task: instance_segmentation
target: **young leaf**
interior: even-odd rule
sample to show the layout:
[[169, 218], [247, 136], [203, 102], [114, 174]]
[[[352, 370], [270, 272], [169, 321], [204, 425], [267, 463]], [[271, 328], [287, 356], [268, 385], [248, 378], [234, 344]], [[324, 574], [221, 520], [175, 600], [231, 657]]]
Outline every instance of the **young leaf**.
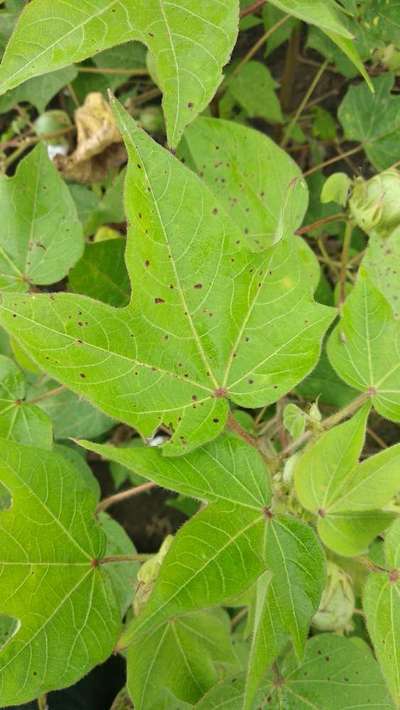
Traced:
[[52, 423], [49, 417], [37, 406], [24, 401], [26, 396], [27, 387], [24, 374], [12, 360], [0, 354], [0, 434], [2, 438], [14, 440], [20, 443], [48, 449], [52, 448], [53, 438]]
[[238, 73], [234, 73], [227, 79], [227, 89], [234, 99], [245, 111], [249, 118], [262, 118], [271, 123], [283, 123], [283, 117], [278, 97], [276, 95], [275, 91], [278, 85], [272, 76], [268, 68], [260, 62], [254, 61], [250, 61], [243, 65]]
[[245, 240], [253, 250], [260, 251], [293, 234], [302, 223], [308, 204], [307, 187], [300, 170], [293, 160], [266, 135], [232, 122], [200, 117], [186, 131], [177, 154], [202, 177], [240, 229]]
[[302, 505], [318, 516], [318, 531], [324, 543], [336, 552], [343, 555], [356, 555], [364, 551], [373, 538], [387, 526], [392, 518], [390, 514], [383, 514], [378, 510], [389, 503], [399, 489], [398, 475], [397, 473], [400, 461], [400, 445], [393, 446], [371, 457], [359, 464], [358, 460], [364, 443], [369, 406], [365, 406], [351, 420], [335, 427], [321, 436], [315, 444], [307, 449], [297, 464], [295, 474], [296, 491]]
[[[281, 663], [277, 664], [275, 675], [269, 673], [260, 691], [253, 709], [265, 706], [274, 710], [286, 708], [292, 710], [310, 710], [308, 708], [328, 710], [342, 710], [359, 707], [367, 707], [382, 710], [394, 710], [378, 665], [366, 643], [360, 639], [350, 639], [333, 634], [323, 633], [307, 641], [304, 659], [298, 660], [294, 653], [289, 653]], [[207, 693], [197, 706], [197, 710], [213, 710], [229, 707], [229, 710], [243, 710], [244, 683], [240, 676], [231, 680], [217, 685]]]
[[167, 688], [179, 700], [194, 704], [218, 681], [217, 665], [226, 664], [235, 665], [237, 661], [234, 655], [231, 643], [229, 624], [217, 612], [201, 611], [167, 621], [163, 626], [137, 642], [132, 644], [128, 652], [128, 689], [137, 710], [150, 710], [160, 706]]
[[34, 0], [24, 8], [7, 48], [0, 69], [0, 94], [28, 79], [88, 58], [105, 49], [135, 39], [147, 45], [153, 57], [160, 86], [164, 94], [164, 111], [166, 116], [169, 145], [174, 148], [178, 144], [185, 126], [208, 105], [222, 79], [222, 68], [228, 60], [236, 39], [238, 22], [238, 0], [179, 0], [172, 2], [151, 0], [144, 5], [142, 0], [89, 0], [79, 5], [65, 4], [64, 0]]
[[304, 248], [298, 238], [287, 239], [259, 256], [244, 249], [240, 232], [205, 185], [194, 174], [142, 132], [121, 108], [115, 107], [130, 156], [126, 189], [128, 220], [132, 224], [127, 245], [127, 262], [134, 293], [129, 307], [119, 310], [84, 297], [65, 294], [2, 297], [1, 322], [11, 332], [18, 331], [18, 339], [42, 368], [117, 419], [135, 426], [143, 436], [150, 436], [162, 422], [174, 432], [167, 448], [170, 454], [182, 453], [217, 436], [225, 426], [229, 399], [242, 406], [254, 407], [277, 401], [310, 371], [318, 359], [322, 337], [332, 319], [333, 310], [314, 303], [309, 278], [304, 279]]
[[271, 3], [283, 11], [296, 17], [308, 23], [313, 24], [328, 32], [334, 32], [346, 38], [351, 39], [352, 35], [343, 24], [341, 15], [338, 6], [334, 0], [270, 0]]
[[368, 630], [378, 659], [397, 708], [400, 702], [400, 546], [400, 520], [396, 520], [386, 535], [384, 546], [386, 563], [388, 568], [388, 573], [374, 573], [369, 575], [363, 594], [363, 607], [366, 614]]
[[120, 629], [120, 603], [106, 566], [97, 563], [105, 554], [107, 539], [94, 518], [96, 495], [69, 461], [59, 454], [1, 441], [0, 481], [12, 497], [12, 505], [0, 514], [0, 560], [1, 588], [0, 613], [18, 621], [15, 633], [0, 650], [0, 697], [4, 706], [26, 702], [50, 690], [70, 685], [110, 655]]
[[389, 73], [385, 73], [372, 80], [375, 93], [371, 93], [365, 84], [350, 87], [339, 108], [338, 116], [344, 130], [344, 135], [347, 140], [357, 141], [361, 143], [369, 160], [379, 170], [383, 170], [400, 159], [399, 139], [400, 127], [400, 96], [390, 94], [394, 84], [395, 76]]
[[333, 367], [345, 382], [356, 389], [370, 394], [372, 403], [377, 412], [386, 418], [395, 421], [400, 421], [400, 366], [398, 354], [400, 335], [400, 324], [393, 316], [392, 309], [384, 297], [372, 284], [366, 275], [361, 272], [357, 283], [343, 307], [343, 315], [339, 324], [333, 332], [328, 342], [328, 356]]
[[75, 206], [67, 187], [48, 157], [44, 145], [40, 144], [19, 164], [15, 177], [0, 177], [0, 210], [2, 217], [2, 228], [0, 234], [0, 288], [9, 291], [27, 291], [30, 284], [51, 284], [63, 278], [82, 254], [84, 245], [82, 229], [78, 219]]

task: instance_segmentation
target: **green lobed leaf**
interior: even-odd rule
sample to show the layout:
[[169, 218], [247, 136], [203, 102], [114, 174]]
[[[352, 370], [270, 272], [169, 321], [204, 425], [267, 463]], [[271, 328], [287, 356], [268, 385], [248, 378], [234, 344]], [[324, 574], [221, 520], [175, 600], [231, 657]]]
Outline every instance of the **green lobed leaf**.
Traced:
[[32, 445], [42, 448], [51, 449], [53, 441], [53, 433], [51, 419], [36, 405], [25, 401], [27, 388], [24, 374], [11, 358], [0, 355], [0, 437], [28, 445]]
[[308, 204], [307, 187], [300, 170], [290, 156], [265, 135], [235, 123], [217, 119], [200, 117], [186, 130], [178, 154], [206, 183], [241, 230], [245, 240], [252, 249], [259, 251], [276, 243], [283, 238], [291, 236], [302, 223]]
[[218, 681], [218, 665], [225, 664], [236, 665], [237, 661], [233, 652], [230, 634], [229, 620], [215, 612], [202, 611], [169, 620], [162, 626], [130, 646], [127, 658], [128, 679], [127, 683], [130, 694], [138, 710], [150, 710], [161, 705], [167, 688], [179, 700], [194, 704]]
[[70, 685], [110, 655], [119, 633], [121, 614], [119, 597], [106, 566], [93, 563], [104, 556], [108, 540], [96, 521], [94, 511], [97, 499], [93, 489], [65, 457], [53, 452], [21, 446], [12, 442], [1, 441], [0, 481], [10, 493], [13, 505], [0, 513], [0, 567], [2, 590], [0, 613], [18, 621], [15, 633], [0, 651], [0, 695], [3, 706], [26, 702], [50, 690]]
[[14, 178], [0, 177], [0, 210], [2, 217], [2, 229], [0, 233], [0, 288], [6, 291], [27, 291], [30, 284], [51, 284], [62, 279], [82, 254], [84, 245], [82, 231], [73, 201], [67, 187], [48, 157], [44, 145], [38, 144], [34, 150], [20, 163]]
[[226, 425], [229, 399], [241, 406], [256, 407], [275, 402], [309, 373], [319, 357], [321, 341], [334, 313], [332, 309], [316, 304], [311, 296], [317, 273], [313, 259], [311, 270], [309, 252], [299, 238], [286, 239], [260, 255], [245, 250], [240, 232], [203, 182], [168, 152], [143, 133], [121, 108], [115, 107], [130, 156], [126, 188], [127, 217], [131, 225], [125, 256], [134, 293], [129, 307], [119, 310], [84, 297], [64, 293], [40, 296], [3, 295], [0, 322], [10, 332], [17, 332], [19, 341], [41, 368], [112, 416], [137, 428], [143, 436], [151, 436], [162, 422], [174, 432], [166, 450], [171, 454], [180, 454], [216, 437]]
[[56, 72], [52, 72], [36, 78], [30, 79], [19, 86], [0, 97], [0, 113], [5, 113], [21, 102], [28, 102], [37, 108], [40, 114], [43, 112], [50, 101], [65, 85], [73, 81], [78, 74], [77, 69], [71, 66], [60, 70]]
[[382, 294], [375, 288], [366, 274], [361, 271], [356, 285], [344, 304], [342, 319], [330, 337], [328, 343], [328, 355], [332, 365], [340, 377], [349, 385], [360, 391], [369, 393], [373, 405], [377, 412], [386, 418], [395, 421], [400, 421], [400, 365], [399, 361], [400, 335], [400, 324], [394, 317], [391, 307]]
[[314, 24], [325, 31], [334, 32], [350, 40], [352, 36], [343, 23], [339, 7], [335, 0], [270, 0], [271, 4], [276, 6], [281, 10], [311, 24]]
[[106, 459], [119, 463], [135, 473], [153, 481], [165, 488], [205, 501], [239, 505], [258, 511], [270, 504], [271, 494], [267, 472], [264, 462], [256, 450], [233, 435], [223, 434], [217, 440], [178, 459], [167, 458], [162, 455], [162, 451], [156, 447], [118, 447], [85, 441], [78, 442], [87, 449], [101, 455]]
[[348, 421], [335, 427], [321, 436], [316, 443], [306, 450], [296, 465], [295, 480], [297, 496], [304, 507], [318, 516], [317, 528], [321, 538], [325, 544], [339, 554], [353, 556], [363, 552], [377, 534], [387, 527], [392, 518], [392, 514], [379, 512], [379, 509], [384, 508], [399, 490], [398, 471], [400, 460], [400, 445], [393, 446], [359, 463], [358, 461], [364, 444], [369, 407], [367, 404]]
[[369, 575], [363, 594], [363, 607], [366, 615], [368, 631], [374, 646], [376, 654], [394, 700], [395, 706], [398, 707], [400, 700], [400, 573], [400, 520], [396, 520], [392, 525], [385, 538], [385, 556], [388, 572], [373, 573]]
[[[252, 710], [265, 706], [274, 710], [308, 710], [312, 708], [320, 710], [348, 710], [355, 707], [367, 707], [371, 710], [394, 710], [379, 668], [368, 646], [360, 639], [350, 639], [334, 634], [323, 633], [307, 641], [304, 659], [299, 661], [292, 652], [281, 662], [277, 664], [278, 675], [269, 674], [257, 696], [257, 702], [252, 706]], [[242, 710], [244, 697], [244, 680], [236, 675], [232, 680], [218, 684], [195, 706], [199, 710], [214, 710], [225, 708], [232, 710]]]
[[4, 92], [17, 86], [28, 79], [85, 59], [111, 47], [135, 39], [147, 45], [155, 62], [158, 79], [164, 95], [163, 102], [167, 123], [169, 145], [174, 148], [178, 144], [185, 126], [208, 105], [222, 79], [222, 69], [228, 60], [236, 40], [238, 23], [238, 0], [178, 0], [171, 2], [164, 0], [110, 0], [86, 0], [84, 4], [72, 5], [61, 0], [34, 0], [24, 8], [7, 48], [0, 69], [0, 93]]
[[126, 627], [119, 641], [121, 649], [141, 639], [162, 626], [166, 620], [194, 611], [211, 607], [238, 596], [248, 589], [266, 568], [261, 555], [265, 520], [263, 512], [220, 501], [209, 505], [198, 513], [179, 530], [161, 568], [160, 573], [151, 596], [144, 610], [136, 620]]
[[399, 139], [400, 129], [400, 97], [391, 93], [395, 78], [393, 74], [385, 73], [371, 81], [375, 91], [373, 95], [364, 84], [350, 87], [339, 108], [338, 115], [346, 139], [360, 142], [369, 160], [377, 170], [383, 170], [400, 159]]
[[400, 230], [396, 229], [386, 237], [383, 237], [379, 234], [370, 234], [368, 245], [362, 264], [365, 271], [372, 282], [383, 294], [392, 307], [395, 318], [399, 319], [400, 315], [399, 288], [400, 262]]
[[257, 581], [257, 596], [251, 647], [248, 664], [245, 695], [244, 710], [251, 710], [259, 686], [265, 675], [266, 670], [282, 650], [289, 637], [293, 644], [297, 657], [302, 658], [311, 620], [317, 610], [325, 584], [326, 574], [325, 557], [320, 544], [312, 528], [291, 516], [272, 516], [266, 527], [265, 548], [264, 553], [269, 571]]

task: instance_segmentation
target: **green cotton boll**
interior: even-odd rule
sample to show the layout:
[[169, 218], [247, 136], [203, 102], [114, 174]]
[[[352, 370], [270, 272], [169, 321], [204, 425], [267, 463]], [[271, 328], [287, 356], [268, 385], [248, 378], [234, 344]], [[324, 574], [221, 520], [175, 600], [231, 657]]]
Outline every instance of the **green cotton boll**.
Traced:
[[389, 169], [366, 181], [360, 179], [356, 180], [352, 195], [349, 202], [350, 213], [357, 225], [367, 233], [373, 231], [388, 236], [394, 229], [400, 225], [400, 173], [394, 169]]
[[328, 561], [327, 574], [327, 583], [321, 599], [319, 608], [312, 621], [312, 626], [320, 631], [344, 631], [351, 630], [352, 626], [351, 621], [354, 612], [355, 600], [351, 578], [345, 571], [332, 562]]
[[34, 124], [35, 132], [40, 137], [47, 136], [54, 134], [60, 133], [60, 135], [56, 135], [52, 138], [45, 138], [45, 143], [48, 145], [62, 145], [69, 146], [68, 132], [64, 136], [61, 132], [73, 126], [67, 113], [61, 110], [51, 110], [43, 113], [35, 120]]
[[149, 133], [159, 133], [165, 131], [165, 124], [161, 107], [157, 106], [148, 106], [141, 111], [138, 120], [142, 128]]

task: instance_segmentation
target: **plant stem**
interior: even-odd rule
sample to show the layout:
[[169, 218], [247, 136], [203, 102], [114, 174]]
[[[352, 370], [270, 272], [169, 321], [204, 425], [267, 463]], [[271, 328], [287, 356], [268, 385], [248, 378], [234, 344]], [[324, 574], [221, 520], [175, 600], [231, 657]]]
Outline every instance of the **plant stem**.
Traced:
[[284, 24], [290, 17], [290, 15], [286, 15], [277, 22], [264, 33], [250, 49], [247, 53], [241, 60], [226, 80], [225, 85], [228, 85], [230, 80], [239, 73], [242, 68], [257, 52], [268, 40], [276, 30]]
[[100, 74], [115, 75], [138, 76], [149, 76], [149, 71], [145, 68], [128, 69], [126, 68], [109, 68], [95, 67], [77, 66], [76, 68], [79, 73], [87, 73]]
[[303, 173], [304, 177], [308, 176], [345, 158], [346, 157], [353, 155], [363, 150], [364, 146], [361, 144], [356, 147], [345, 152], [335, 156], [311, 168], [307, 171]]
[[240, 18], [242, 18], [254, 13], [259, 9], [265, 4], [266, 4], [267, 0], [255, 0], [252, 4], [245, 8], [240, 12]]
[[291, 107], [291, 101], [293, 93], [293, 88], [297, 62], [297, 56], [299, 51], [300, 41], [300, 34], [299, 27], [295, 26], [290, 36], [285, 59], [285, 65], [283, 75], [281, 79], [280, 100], [283, 111], [287, 113]]
[[106, 510], [115, 504], [128, 499], [157, 487], [156, 483], [150, 481], [135, 487], [130, 488], [121, 492], [108, 497], [104, 499], [98, 504], [97, 508], [97, 512], [101, 512]]
[[310, 224], [300, 228], [295, 233], [300, 236], [308, 233], [319, 227], [332, 222], [346, 220], [346, 215], [342, 211], [338, 213], [322, 218]]
[[[353, 414], [370, 398], [371, 394], [370, 392], [364, 392], [343, 408], [334, 414], [328, 417], [321, 422], [321, 426], [322, 430], [327, 430], [331, 428]], [[280, 453], [279, 457], [284, 458], [290, 455], [304, 444], [312, 437], [313, 433], [312, 431], [307, 431], [289, 445]]]
[[26, 402], [29, 404], [35, 404], [43, 400], [56, 396], [65, 389], [65, 385], [61, 385], [58, 387], [43, 393], [35, 398]]
[[328, 65], [328, 60], [325, 60], [321, 65], [315, 75], [314, 78], [297, 109], [284, 134], [281, 144], [282, 149], [286, 147], [291, 137], [293, 129], [297, 123], [307, 104], [315, 90], [318, 83], [326, 69]]
[[232, 617], [230, 622], [231, 630], [234, 630], [236, 627], [240, 622], [246, 616], [248, 612], [248, 607], [244, 607], [236, 614]]
[[343, 308], [342, 307], [346, 299], [346, 285], [347, 269], [349, 258], [349, 253], [350, 251], [352, 234], [353, 230], [353, 226], [351, 222], [347, 221], [345, 230], [341, 260], [341, 265], [339, 277], [339, 308]]
[[232, 414], [229, 414], [227, 422], [227, 427], [232, 431], [237, 434], [240, 438], [258, 450], [259, 449], [257, 439], [247, 432], [237, 421]]
[[126, 563], [139, 561], [140, 562], [144, 562], [153, 557], [155, 555], [146, 553], [144, 554], [122, 555], [109, 556], [101, 559], [97, 561], [97, 564], [100, 565], [120, 563]]
[[38, 709], [39, 710], [48, 710], [47, 697], [47, 695], [45, 694], [43, 695], [42, 695], [37, 699]]

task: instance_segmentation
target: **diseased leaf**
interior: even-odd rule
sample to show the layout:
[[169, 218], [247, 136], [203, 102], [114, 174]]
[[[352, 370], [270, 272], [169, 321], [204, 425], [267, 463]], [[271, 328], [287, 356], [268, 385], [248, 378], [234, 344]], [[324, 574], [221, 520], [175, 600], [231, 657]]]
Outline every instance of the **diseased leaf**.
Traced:
[[160, 707], [167, 688], [179, 700], [194, 704], [215, 684], [218, 678], [216, 664], [227, 663], [235, 666], [237, 662], [231, 644], [229, 624], [215, 612], [201, 611], [167, 621], [164, 625], [130, 646], [128, 653], [128, 688], [137, 710], [149, 710]]
[[400, 269], [400, 230], [396, 229], [390, 235], [383, 237], [379, 234], [370, 234], [368, 246], [363, 261], [363, 266], [371, 281], [382, 293], [390, 304], [396, 319], [400, 319], [400, 296], [399, 291]]
[[96, 500], [93, 491], [70, 463], [58, 454], [1, 441], [0, 481], [8, 490], [12, 499], [12, 507], [0, 513], [0, 566], [2, 590], [0, 612], [19, 622], [14, 634], [0, 650], [0, 695], [3, 705], [27, 702], [52, 689], [68, 686], [110, 655], [120, 629], [120, 603], [107, 568], [94, 562], [104, 556], [107, 540], [93, 516]]
[[30, 284], [46, 285], [61, 280], [83, 253], [83, 237], [81, 228], [73, 201], [67, 188], [48, 157], [44, 145], [40, 144], [19, 164], [15, 177], [0, 177], [0, 210], [2, 217], [2, 228], [0, 232], [0, 288], [9, 291], [27, 291]]
[[[307, 710], [311, 708], [327, 710], [347, 710], [352, 707], [367, 707], [373, 710], [394, 710], [379, 668], [367, 644], [360, 639], [350, 639], [334, 634], [323, 633], [307, 641], [304, 659], [299, 661], [291, 651], [283, 661], [277, 664], [277, 673], [274, 677], [269, 673], [257, 697], [257, 702], [253, 707], [262, 707], [263, 703], [274, 710]], [[244, 695], [244, 680], [236, 675], [232, 680], [217, 685], [207, 693], [197, 706], [198, 710], [215, 710], [229, 707], [229, 710], [242, 710]]]
[[363, 594], [363, 607], [366, 614], [368, 631], [374, 646], [376, 654], [394, 700], [395, 706], [398, 707], [400, 700], [400, 565], [400, 520], [396, 520], [386, 535], [384, 544], [386, 564], [388, 569], [387, 573], [374, 573], [369, 575]]
[[377, 170], [383, 170], [400, 159], [399, 139], [400, 131], [400, 97], [391, 93], [394, 83], [394, 74], [386, 73], [372, 80], [375, 93], [371, 93], [365, 84], [350, 87], [339, 108], [338, 116], [344, 130], [344, 135], [347, 140], [357, 141], [361, 143], [368, 158]]
[[328, 340], [328, 355], [331, 363], [341, 378], [348, 384], [356, 389], [370, 394], [372, 404], [378, 413], [390, 420], [400, 421], [400, 364], [399, 359], [400, 337], [400, 323], [394, 319], [391, 307], [384, 297], [372, 284], [367, 276], [361, 272], [356, 285], [344, 305], [341, 321]]
[[53, 440], [52, 422], [49, 417], [36, 405], [25, 401], [27, 387], [24, 374], [12, 360], [0, 354], [0, 437], [13, 440], [26, 445], [30, 444], [42, 448], [51, 449]]
[[0, 93], [4, 92], [17, 86], [25, 80], [85, 59], [113, 46], [132, 40], [137, 40], [147, 45], [153, 56], [159, 82], [164, 94], [163, 104], [166, 117], [169, 145], [174, 148], [178, 144], [185, 126], [208, 105], [222, 79], [222, 69], [228, 60], [237, 36], [238, 14], [238, 0], [178, 0], [171, 2], [164, 0], [123, 0], [86, 0], [84, 4], [72, 5], [61, 0], [35, 0], [24, 8], [5, 53], [0, 70]]
[[143, 436], [151, 436], [162, 422], [174, 432], [166, 450], [171, 454], [180, 454], [216, 437], [224, 427], [228, 413], [228, 398], [240, 406], [255, 407], [275, 402], [309, 373], [319, 357], [321, 341], [333, 315], [332, 309], [313, 303], [312, 292], [318, 272], [300, 238], [283, 239], [277, 246], [257, 255], [245, 250], [240, 231], [200, 179], [135, 126], [133, 121], [118, 106], [116, 110], [130, 156], [126, 188], [126, 206], [131, 227], [125, 256], [134, 293], [129, 307], [118, 310], [87, 298], [64, 293], [47, 296], [2, 296], [1, 323], [10, 332], [18, 332], [18, 339], [42, 368], [73, 390], [79, 392], [110, 415], [137, 428]]
[[358, 462], [364, 443], [369, 406], [365, 405], [351, 420], [335, 427], [321, 436], [314, 445], [308, 448], [297, 463], [295, 473], [296, 492], [302, 505], [318, 516], [318, 531], [325, 544], [336, 552], [343, 555], [355, 555], [363, 553], [374, 537], [390, 523], [392, 515], [388, 513], [382, 514], [379, 510], [385, 507], [400, 489], [398, 470], [400, 462], [400, 445], [392, 446], [358, 464]]
[[117, 307], [128, 305], [130, 294], [130, 287], [128, 274], [124, 260], [125, 244], [124, 239], [111, 239], [105, 241], [87, 245], [83, 257], [70, 272], [68, 284], [71, 291], [82, 294]]
[[194, 122], [185, 132], [178, 155], [203, 178], [227, 212], [241, 230], [245, 240], [251, 248], [257, 251], [262, 250], [293, 234], [302, 223], [308, 204], [308, 196], [306, 184], [298, 167], [290, 157], [269, 138], [261, 133], [232, 122], [202, 117]]

